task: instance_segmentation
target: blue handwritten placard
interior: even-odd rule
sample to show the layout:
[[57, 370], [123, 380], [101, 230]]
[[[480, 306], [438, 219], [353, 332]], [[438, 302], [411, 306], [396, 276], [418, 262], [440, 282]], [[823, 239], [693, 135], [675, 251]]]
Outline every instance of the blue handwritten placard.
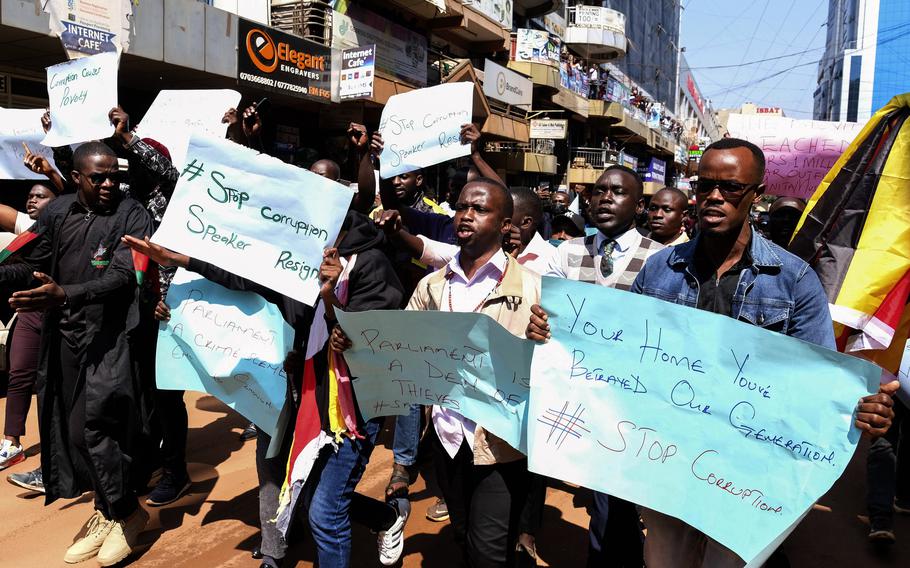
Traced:
[[622, 291], [559, 279], [543, 278], [542, 305], [550, 317], [552, 340], [535, 348], [532, 366], [532, 392], [529, 404], [529, 466], [533, 471], [614, 495], [686, 521], [750, 562], [786, 530], [837, 480], [853, 455], [860, 433], [853, 425], [857, 400], [878, 388], [881, 370], [870, 363], [725, 317]]
[[171, 309], [171, 320], [160, 323], [156, 355], [156, 380], [158, 389], [173, 390], [191, 390], [209, 393], [240, 413], [270, 435], [274, 434], [286, 399], [287, 379], [283, 367], [283, 361], [293, 341], [293, 330], [284, 320], [277, 307], [254, 293], [229, 290], [196, 274], [180, 269], [175, 275], [168, 292], [166, 301]]
[[524, 420], [529, 392], [530, 363], [533, 344], [514, 336], [486, 314], [425, 311], [375, 311], [352, 313], [336, 312], [339, 323], [353, 343], [353, 348], [344, 353], [351, 372], [358, 404], [365, 419], [407, 413], [411, 404], [438, 405], [458, 412], [482, 426], [520, 451], [527, 453]]

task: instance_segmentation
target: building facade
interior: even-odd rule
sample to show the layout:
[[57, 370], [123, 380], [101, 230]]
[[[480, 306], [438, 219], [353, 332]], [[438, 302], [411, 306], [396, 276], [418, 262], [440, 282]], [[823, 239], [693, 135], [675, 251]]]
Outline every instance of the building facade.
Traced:
[[670, 108], [677, 108], [675, 88], [677, 73], [681, 8], [678, 0], [604, 0], [603, 5], [625, 14], [626, 24], [626, 32], [630, 45], [625, 57], [616, 64], [624, 73], [637, 83], [655, 99]]
[[825, 53], [820, 61], [818, 71], [818, 85], [814, 94], [814, 119], [836, 121], [865, 121], [893, 96], [907, 91], [910, 84], [910, 67], [907, 63], [910, 52], [910, 3], [905, 0], [829, 0]]

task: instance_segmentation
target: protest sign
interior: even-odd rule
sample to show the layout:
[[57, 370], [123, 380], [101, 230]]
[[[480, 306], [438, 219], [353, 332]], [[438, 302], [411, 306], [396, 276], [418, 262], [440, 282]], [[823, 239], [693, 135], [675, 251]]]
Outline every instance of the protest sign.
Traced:
[[46, 176], [32, 172], [22, 163], [26, 153], [24, 142], [32, 153], [44, 156], [53, 165], [52, 149], [41, 144], [44, 134], [41, 124], [41, 118], [44, 112], [42, 109], [29, 109], [25, 110], [0, 108], [0, 179], [24, 179], [47, 180]]
[[513, 335], [486, 314], [427, 311], [377, 311], [346, 313], [336, 310], [339, 323], [354, 345], [344, 354], [350, 369], [359, 406], [364, 418], [408, 413], [411, 404], [433, 404], [456, 411], [479, 424], [520, 451], [526, 453], [525, 421], [532, 344]]
[[404, 173], [470, 154], [470, 144], [461, 145], [460, 136], [461, 126], [471, 122], [474, 84], [469, 82], [460, 82], [439, 85], [392, 96], [383, 108], [379, 129], [384, 139], [384, 147], [380, 157], [380, 176], [385, 179]]
[[270, 435], [274, 434], [286, 398], [287, 378], [283, 368], [284, 359], [293, 342], [293, 329], [286, 323], [277, 307], [254, 293], [229, 290], [194, 273], [179, 268], [169, 288], [166, 301], [171, 309], [171, 320], [159, 324], [156, 358], [156, 383], [160, 390], [191, 390], [209, 393], [240, 413]]
[[902, 352], [898, 372], [895, 378], [900, 382], [900, 389], [897, 394], [900, 399], [905, 405], [910, 406], [910, 340], [905, 342]]
[[[143, 138], [151, 138], [163, 144], [169, 151], [173, 165], [181, 170], [185, 162], [186, 148], [191, 134], [196, 134], [223, 138], [228, 127], [221, 120], [228, 109], [237, 107], [242, 96], [237, 91], [226, 89], [207, 89], [203, 90], [161, 90], [136, 128], [136, 134]], [[244, 111], [238, 108], [238, 116]]]
[[155, 242], [178, 252], [213, 263], [224, 269], [310, 305], [314, 303], [319, 290], [318, 273], [324, 248], [333, 244], [352, 198], [350, 190], [335, 182], [224, 139], [202, 137], [192, 134], [188, 147], [186, 162], [160, 227], [152, 237]]
[[42, 141], [45, 146], [54, 147], [109, 137], [114, 131], [108, 117], [110, 110], [118, 105], [118, 75], [119, 55], [115, 52], [105, 52], [55, 65], [47, 68], [47, 88], [51, 121], [51, 128]]
[[758, 145], [764, 151], [766, 162], [766, 172], [764, 181], [768, 195], [791, 196], [806, 199], [810, 198], [828, 171], [861, 130], [863, 123], [802, 120], [771, 116], [764, 114], [752, 115], [730, 114], [727, 128], [731, 136], [745, 139]]
[[376, 45], [370, 45], [342, 50], [342, 62], [339, 85], [339, 97], [343, 100], [372, 97], [374, 85]]
[[[856, 401], [878, 388], [881, 370], [870, 363], [770, 331], [785, 326], [791, 307], [763, 304], [757, 318], [767, 330], [718, 315], [627, 292], [559, 279], [543, 278], [542, 305], [548, 314], [553, 339], [536, 347], [532, 365], [532, 390], [528, 413], [529, 468], [538, 473], [589, 487], [681, 519], [750, 561], [819, 499], [842, 474], [856, 447], [860, 433], [853, 425]], [[822, 376], [825, 388], [808, 397]]]

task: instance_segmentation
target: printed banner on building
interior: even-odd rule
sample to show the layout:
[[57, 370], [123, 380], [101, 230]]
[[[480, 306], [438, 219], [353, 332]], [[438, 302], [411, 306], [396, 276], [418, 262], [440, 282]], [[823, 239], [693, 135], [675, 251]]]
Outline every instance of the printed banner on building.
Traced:
[[355, 6], [349, 3], [338, 3], [332, 14], [332, 48], [340, 49], [376, 45], [376, 68], [385, 74], [418, 87], [427, 85], [427, 40], [424, 35], [389, 20], [359, 6]]
[[513, 23], [513, 0], [462, 0], [462, 3], [476, 10], [490, 19], [504, 29], [512, 31]]
[[114, 130], [109, 119], [110, 110], [118, 105], [118, 81], [119, 55], [115, 52], [105, 52], [65, 62], [47, 68], [47, 89], [52, 127], [41, 142], [46, 146], [55, 147], [110, 137]]
[[727, 128], [731, 136], [746, 139], [758, 145], [764, 152], [766, 161], [765, 190], [768, 195], [791, 196], [806, 199], [810, 198], [824, 177], [864, 126], [860, 123], [802, 120], [764, 115], [729, 114]]
[[547, 64], [558, 67], [560, 63], [560, 52], [561, 40], [554, 34], [541, 30], [518, 28], [512, 47], [512, 59], [516, 61], [524, 61]]
[[44, 11], [49, 14], [50, 31], [59, 37], [70, 59], [106, 52], [121, 52], [129, 47], [129, 31], [132, 19], [133, 3], [129, 0], [45, 0]]
[[479, 424], [520, 451], [527, 453], [524, 422], [529, 391], [530, 362], [533, 344], [513, 335], [486, 314], [427, 311], [379, 311], [356, 313], [336, 312], [339, 323], [353, 343], [353, 348], [345, 352], [345, 359], [350, 368], [358, 403], [365, 419], [389, 415], [408, 414], [411, 404], [436, 405], [458, 412]]
[[192, 134], [188, 148], [186, 162], [161, 224], [152, 240], [170, 249], [211, 263], [309, 305], [315, 302], [319, 290], [318, 273], [324, 248], [334, 243], [352, 198], [351, 190], [333, 181], [221, 138], [207, 138]]
[[[163, 144], [169, 151], [173, 165], [181, 170], [185, 162], [186, 150], [191, 134], [224, 138], [227, 127], [221, 120], [228, 109], [237, 107], [241, 99], [240, 92], [228, 89], [202, 89], [198, 90], [161, 90], [136, 128], [136, 133], [143, 138], [151, 138]], [[244, 111], [237, 108], [239, 115]]]
[[44, 109], [8, 109], [0, 108], [0, 179], [12, 179], [47, 180], [46, 176], [33, 172], [25, 166], [23, 161], [26, 154], [26, 146], [31, 153], [42, 155], [54, 166], [54, 161], [51, 148], [40, 144], [45, 135], [40, 122]]
[[160, 323], [156, 351], [156, 388], [168, 390], [188, 390], [209, 393], [237, 411], [269, 435], [273, 435], [286, 398], [287, 377], [283, 369], [283, 362], [292, 345], [294, 333], [276, 306], [254, 293], [229, 290], [194, 273], [179, 268], [169, 288], [166, 301], [171, 310], [171, 320]]
[[[589, 487], [681, 519], [750, 561], [796, 521], [840, 477], [855, 451], [861, 433], [853, 424], [857, 400], [878, 389], [881, 369], [871, 363], [723, 316], [627, 292], [561, 279], [543, 278], [542, 306], [548, 314], [553, 339], [534, 348], [528, 423], [529, 468], [540, 474]], [[824, 395], [807, 402], [806, 392], [824, 376]], [[771, 328], [788, 316], [785, 309], [777, 315], [764, 311], [763, 323]]]
[[666, 166], [666, 162], [657, 158], [651, 158], [643, 163], [638, 170], [643, 180], [648, 182], [665, 183]]
[[369, 98], [373, 96], [375, 68], [376, 45], [342, 49], [342, 62], [339, 83], [339, 97], [343, 100], [363, 98]]
[[237, 55], [238, 81], [242, 86], [253, 87], [328, 104], [331, 100], [331, 50], [327, 47], [241, 18], [238, 23], [238, 48]]
[[565, 139], [567, 135], [568, 119], [531, 119], [530, 126], [529, 137], [533, 139]]
[[533, 84], [529, 78], [487, 59], [485, 62], [483, 84], [483, 91], [485, 96], [512, 105], [530, 109], [532, 104]]
[[379, 130], [382, 134], [384, 146], [380, 159], [380, 176], [384, 179], [470, 154], [470, 145], [461, 143], [460, 134], [461, 126], [471, 122], [474, 88], [474, 82], [457, 82], [444, 84], [392, 96], [383, 108]]

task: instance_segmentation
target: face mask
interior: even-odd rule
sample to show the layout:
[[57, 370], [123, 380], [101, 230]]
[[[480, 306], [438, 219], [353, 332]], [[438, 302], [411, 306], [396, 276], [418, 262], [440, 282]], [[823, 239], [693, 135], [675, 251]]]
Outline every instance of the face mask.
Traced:
[[560, 203], [554, 203], [552, 211], [556, 215], [560, 215], [565, 214], [568, 210], [568, 206], [564, 204]]
[[557, 239], [549, 239], [549, 243], [555, 247], [557, 247], [561, 245], [564, 241]]

